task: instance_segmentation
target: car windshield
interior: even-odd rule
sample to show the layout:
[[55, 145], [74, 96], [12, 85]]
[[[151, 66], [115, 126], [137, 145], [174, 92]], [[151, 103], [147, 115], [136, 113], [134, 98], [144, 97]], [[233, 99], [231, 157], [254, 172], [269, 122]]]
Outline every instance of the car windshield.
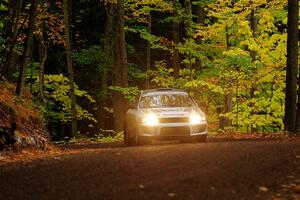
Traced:
[[141, 99], [140, 104], [140, 108], [153, 108], [172, 107], [190, 107], [193, 105], [192, 101], [188, 95], [186, 94], [167, 94], [163, 93], [165, 94], [156, 94], [144, 96]]

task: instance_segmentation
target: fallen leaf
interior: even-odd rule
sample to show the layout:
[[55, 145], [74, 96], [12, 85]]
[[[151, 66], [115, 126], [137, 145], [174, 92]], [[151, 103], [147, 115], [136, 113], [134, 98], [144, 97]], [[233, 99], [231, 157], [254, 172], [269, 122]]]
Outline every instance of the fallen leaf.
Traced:
[[296, 187], [298, 185], [294, 183], [291, 183], [290, 186], [292, 187]]
[[262, 186], [258, 188], [260, 189], [259, 190], [262, 192], [268, 192], [270, 190], [266, 187]]
[[300, 193], [300, 185], [298, 185], [294, 187], [295, 192]]
[[279, 197], [281, 197], [283, 195], [279, 193], [275, 193], [277, 194], [274, 196]]
[[168, 196], [171, 197], [175, 197], [177, 195], [174, 193], [168, 193]]
[[145, 188], [144, 185], [139, 185], [139, 188], [144, 189]]
[[292, 186], [284, 184], [280, 187], [285, 188], [290, 188]]
[[292, 179], [296, 178], [294, 177], [296, 176], [287, 176], [287, 178]]

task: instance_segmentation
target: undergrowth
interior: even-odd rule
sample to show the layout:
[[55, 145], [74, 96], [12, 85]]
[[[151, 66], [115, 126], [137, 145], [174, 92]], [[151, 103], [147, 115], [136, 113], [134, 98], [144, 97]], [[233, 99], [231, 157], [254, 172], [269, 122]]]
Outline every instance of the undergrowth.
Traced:
[[80, 133], [78, 137], [70, 138], [65, 138], [65, 140], [58, 141], [52, 142], [55, 144], [71, 144], [88, 143], [97, 143], [114, 142], [120, 142], [124, 140], [123, 133], [124, 132], [118, 132], [118, 133], [111, 135], [105, 136], [102, 134], [96, 134], [92, 136], [89, 136], [81, 134]]

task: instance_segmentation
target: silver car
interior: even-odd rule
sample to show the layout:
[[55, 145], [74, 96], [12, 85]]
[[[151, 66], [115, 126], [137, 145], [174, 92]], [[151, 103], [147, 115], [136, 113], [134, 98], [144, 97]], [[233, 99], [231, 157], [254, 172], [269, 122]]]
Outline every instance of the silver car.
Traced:
[[186, 91], [175, 89], [153, 89], [151, 90], [146, 90], [142, 91], [137, 105], [135, 109], [129, 109], [126, 114], [126, 120], [124, 124], [124, 133], [125, 143], [130, 146], [150, 143], [153, 140], [166, 140], [194, 141], [205, 142], [208, 133], [206, 116], [191, 97], [190, 97]]

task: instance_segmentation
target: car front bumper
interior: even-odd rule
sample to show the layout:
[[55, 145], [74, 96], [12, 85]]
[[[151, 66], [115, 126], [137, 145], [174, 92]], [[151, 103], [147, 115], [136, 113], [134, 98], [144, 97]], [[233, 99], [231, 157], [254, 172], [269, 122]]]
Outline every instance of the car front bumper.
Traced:
[[177, 138], [189, 136], [204, 136], [208, 134], [207, 126], [207, 122], [201, 122], [197, 124], [193, 124], [186, 122], [184, 123], [160, 123], [154, 126], [148, 126], [142, 123], [138, 125], [137, 132], [139, 136], [149, 137], [158, 138]]

